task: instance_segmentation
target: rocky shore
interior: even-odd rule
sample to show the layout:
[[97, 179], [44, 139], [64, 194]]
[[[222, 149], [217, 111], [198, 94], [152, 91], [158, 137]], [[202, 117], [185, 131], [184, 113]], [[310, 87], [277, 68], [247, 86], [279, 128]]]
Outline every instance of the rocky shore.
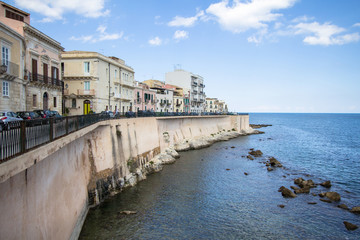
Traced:
[[[347, 205], [343, 203], [339, 204], [341, 201], [341, 196], [338, 192], [330, 191], [323, 191], [331, 188], [332, 184], [330, 180], [327, 180], [323, 182], [316, 183], [311, 179], [306, 180], [300, 177], [293, 180], [294, 185], [292, 185], [288, 188], [282, 185], [278, 190], [284, 198], [296, 198], [300, 194], [310, 194], [315, 197], [319, 197], [319, 201], [327, 203], [335, 203], [334, 207], [335, 206], [344, 210], [349, 211], [355, 214], [360, 214], [360, 206], [355, 206], [350, 209]], [[272, 157], [267, 157], [267, 161], [262, 161], [266, 166], [268, 172], [272, 171], [276, 168], [280, 168], [285, 169], [281, 163], [275, 158], [271, 156]], [[255, 150], [251, 148], [248, 153], [249, 154], [246, 158], [250, 160], [257, 158], [263, 157], [263, 154], [261, 150]], [[347, 230], [352, 231], [358, 229], [358, 225], [345, 221], [344, 220], [344, 224]], [[307, 203], [313, 205], [317, 204], [316, 200]], [[322, 190], [318, 191], [311, 189], [317, 189], [318, 186], [322, 187]], [[279, 204], [278, 207], [285, 208], [285, 204]], [[282, 177], [286, 177], [285, 175]]]

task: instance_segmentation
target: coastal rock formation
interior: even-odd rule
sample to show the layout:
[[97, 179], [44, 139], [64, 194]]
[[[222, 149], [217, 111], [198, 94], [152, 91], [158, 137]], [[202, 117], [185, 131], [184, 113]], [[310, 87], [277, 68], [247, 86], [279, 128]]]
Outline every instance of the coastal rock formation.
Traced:
[[325, 194], [325, 198], [326, 197], [329, 199], [333, 201], [340, 201], [341, 199], [340, 193], [339, 195], [337, 192], [326, 192]]
[[135, 186], [137, 182], [137, 175], [135, 173], [131, 173], [127, 175], [126, 174], [124, 181], [125, 179], [125, 187], [131, 186]]
[[259, 157], [263, 155], [263, 154], [260, 150], [256, 150], [254, 151], [255, 150], [248, 152], [249, 154], [255, 157]]
[[246, 157], [250, 160], [254, 160], [254, 158], [250, 155], [249, 155]]
[[282, 164], [276, 159], [274, 157], [270, 157], [269, 160], [270, 165], [273, 166], [278, 167], [282, 167]]
[[337, 206], [337, 207], [347, 210], [349, 210], [348, 206], [345, 204], [341, 204]]
[[296, 197], [296, 194], [294, 193], [289, 189], [285, 187], [281, 190], [283, 191], [281, 192], [283, 197], [294, 198]]
[[328, 199], [320, 199], [320, 201], [327, 202], [328, 203], [332, 203], [332, 201]]
[[172, 156], [172, 157], [176, 159], [179, 158], [180, 158], [180, 154], [173, 148], [169, 148], [171, 147], [165, 149], [165, 153]]
[[301, 188], [303, 188], [307, 187], [312, 188], [316, 187], [315, 183], [311, 180], [305, 180], [302, 178], [298, 178], [294, 180], [294, 183], [297, 185]]
[[298, 189], [297, 189], [293, 191], [297, 194], [306, 193], [310, 193], [310, 188], [308, 186]]
[[123, 211], [119, 212], [120, 214], [127, 215], [132, 215], [138, 213], [135, 211], [131, 211], [125, 210], [127, 211]]
[[329, 188], [332, 186], [330, 181], [328, 181], [330, 180], [326, 181], [322, 183], [319, 184], [324, 187]]
[[352, 231], [357, 229], [358, 227], [358, 226], [349, 222], [345, 221], [343, 222], [347, 230], [351, 230]]
[[360, 206], [355, 206], [357, 207], [353, 207], [350, 211], [350, 212], [360, 214]]
[[177, 151], [187, 151], [191, 149], [190, 145], [188, 140], [184, 140], [175, 144], [174, 145], [174, 149]]

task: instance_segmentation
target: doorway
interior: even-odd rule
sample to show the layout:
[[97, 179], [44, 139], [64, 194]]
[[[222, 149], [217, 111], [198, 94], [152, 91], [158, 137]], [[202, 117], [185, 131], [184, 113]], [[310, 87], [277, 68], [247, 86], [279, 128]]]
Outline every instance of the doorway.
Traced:
[[90, 101], [89, 100], [85, 100], [84, 103], [84, 107], [83, 105], [84, 111], [84, 115], [85, 115], [89, 114], [91, 110], [90, 107]]
[[46, 91], [43, 95], [43, 110], [48, 110], [48, 94]]

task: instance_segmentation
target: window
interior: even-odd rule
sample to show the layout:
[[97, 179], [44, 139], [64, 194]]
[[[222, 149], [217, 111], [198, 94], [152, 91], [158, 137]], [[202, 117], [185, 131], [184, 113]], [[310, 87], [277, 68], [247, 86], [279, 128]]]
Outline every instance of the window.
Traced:
[[117, 70], [115, 68], [115, 74], [114, 72], [115, 78], [116, 80], [117, 76]]
[[90, 81], [84, 81], [84, 89], [85, 91], [89, 91], [90, 89]]
[[76, 108], [76, 99], [72, 99], [72, 108]]
[[9, 97], [9, 82], [5, 81], [3, 81], [3, 85], [2, 92], [3, 96], [5, 96]]
[[22, 21], [24, 21], [24, 17], [18, 14], [8, 10], [6, 10], [6, 17], [9, 18], [20, 21], [24, 22]]
[[10, 49], [8, 47], [4, 46], [2, 46], [2, 61], [1, 65], [4, 65], [9, 66]]
[[53, 99], [53, 105], [55, 109], [57, 106], [57, 98], [55, 96]]
[[90, 72], [90, 62], [84, 62], [84, 73], [89, 74]]
[[36, 107], [37, 105], [37, 95], [33, 95], [32, 99], [33, 105], [33, 107]]

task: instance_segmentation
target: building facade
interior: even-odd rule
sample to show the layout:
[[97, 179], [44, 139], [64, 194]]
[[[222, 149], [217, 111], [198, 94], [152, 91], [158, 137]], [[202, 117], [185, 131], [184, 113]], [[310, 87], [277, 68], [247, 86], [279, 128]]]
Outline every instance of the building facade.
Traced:
[[62, 53], [62, 65], [64, 84], [64, 93], [66, 113], [70, 115], [79, 115], [93, 113], [99, 113], [103, 111], [126, 112], [131, 111], [133, 106], [134, 76], [134, 72], [132, 68], [126, 65], [124, 61], [118, 58], [104, 56], [100, 53], [84, 51], [71, 51]]
[[200, 113], [205, 111], [205, 100], [206, 96], [204, 90], [205, 87], [203, 78], [200, 76], [184, 70], [180, 69], [176, 69], [175, 71], [166, 73], [165, 76], [166, 81], [168, 84], [172, 84], [183, 88], [185, 92], [190, 92], [189, 98], [190, 102], [190, 112]]
[[24, 38], [20, 34], [4, 24], [0, 21], [0, 43], [1, 51], [0, 74], [0, 111], [13, 111], [13, 112], [26, 110], [26, 102], [25, 81], [23, 80], [24, 68], [25, 43]]
[[156, 111], [156, 92], [158, 91], [150, 89], [149, 86], [141, 82], [137, 82], [135, 83], [134, 96], [133, 95], [134, 103], [134, 111], [140, 111], [138, 110], [147, 111]]
[[[3, 2], [0, 2], [0, 21], [23, 37], [25, 44], [22, 44], [21, 57], [19, 68], [20, 68], [19, 76], [25, 83], [25, 92], [24, 97], [19, 101], [25, 101], [25, 110], [32, 111], [38, 109], [51, 110], [55, 110], [62, 113], [62, 80], [59, 71], [61, 60], [61, 52], [64, 50], [60, 43], [51, 38], [30, 25], [30, 14], [16, 8]], [[4, 54], [12, 55], [7, 49]], [[14, 52], [16, 52], [17, 47], [14, 46]], [[19, 110], [24, 110], [21, 105]], [[6, 47], [1, 50], [8, 48]]]

